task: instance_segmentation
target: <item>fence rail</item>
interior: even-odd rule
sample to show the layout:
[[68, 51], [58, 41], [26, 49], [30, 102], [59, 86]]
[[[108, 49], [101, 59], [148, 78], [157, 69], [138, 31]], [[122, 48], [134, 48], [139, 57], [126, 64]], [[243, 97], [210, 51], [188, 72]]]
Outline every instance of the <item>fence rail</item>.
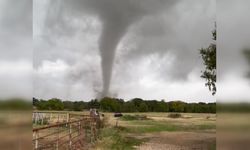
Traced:
[[56, 150], [67, 149], [73, 150], [76, 149], [87, 149], [88, 145], [88, 143], [90, 143], [94, 142], [97, 138], [97, 124], [98, 120], [95, 118], [85, 115], [68, 114], [70, 119], [65, 122], [57, 123], [39, 127], [33, 129], [33, 147], [35, 150], [50, 149]]

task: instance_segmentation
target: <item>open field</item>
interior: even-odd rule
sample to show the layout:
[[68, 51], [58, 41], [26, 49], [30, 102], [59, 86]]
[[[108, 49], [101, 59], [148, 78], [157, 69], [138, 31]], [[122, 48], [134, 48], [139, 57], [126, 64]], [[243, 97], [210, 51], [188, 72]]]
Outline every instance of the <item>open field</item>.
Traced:
[[[177, 118], [173, 118], [169, 117], [169, 113], [123, 113], [123, 117], [119, 118], [115, 118], [113, 113], [104, 113], [103, 123], [105, 121], [105, 127], [100, 130], [98, 136], [98, 140], [92, 144], [91, 149], [94, 150], [130, 150], [134, 149], [141, 150], [194, 150], [192, 149], [201, 150], [212, 150], [216, 149], [216, 114], [192, 113], [181, 113], [181, 116]], [[53, 123], [54, 122], [58, 121], [58, 113], [63, 113], [59, 115], [59, 120], [64, 121], [67, 119], [66, 114], [68, 113], [82, 115], [88, 115], [90, 112], [70, 112], [59, 112], [47, 113], [47, 118], [50, 117]], [[135, 117], [139, 115], [139, 119]]]
[[[216, 114], [194, 114], [190, 113], [182, 114], [182, 117], [178, 118], [169, 118], [167, 113], [123, 113], [123, 115], [137, 115], [146, 116], [147, 119], [139, 120], [132, 120], [120, 118], [118, 119], [114, 117], [112, 113], [105, 113], [105, 118], [106, 116], [108, 126], [102, 130], [101, 135], [100, 134], [101, 139], [96, 145], [94, 149], [122, 149], [127, 150], [131, 149], [146, 150], [187, 150], [191, 149], [202, 150], [210, 150], [216, 149]], [[115, 127], [117, 122], [118, 120], [118, 127]]]

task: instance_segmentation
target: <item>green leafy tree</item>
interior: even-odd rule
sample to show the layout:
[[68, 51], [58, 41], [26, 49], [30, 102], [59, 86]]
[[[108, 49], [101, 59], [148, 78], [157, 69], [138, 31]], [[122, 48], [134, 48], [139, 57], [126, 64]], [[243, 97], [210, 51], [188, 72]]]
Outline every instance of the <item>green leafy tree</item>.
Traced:
[[47, 108], [50, 110], [63, 110], [64, 108], [63, 102], [61, 100], [56, 98], [51, 98], [53, 99], [49, 99], [47, 103]]
[[139, 108], [139, 112], [147, 112], [148, 110], [148, 105], [147, 107], [146, 103], [142, 102], [144, 103], [140, 103]]
[[158, 103], [157, 108], [157, 112], [168, 112], [169, 110], [168, 106], [163, 100], [159, 102]]
[[36, 108], [39, 103], [39, 100], [33, 97], [33, 106], [36, 106]]
[[37, 109], [42, 110], [49, 110], [48, 105], [48, 101], [44, 100], [40, 99], [42, 100], [39, 100], [38, 104], [37, 102]]
[[153, 112], [157, 112], [158, 110], [158, 101], [154, 100], [149, 100], [144, 102], [146, 103], [148, 107], [148, 111]]
[[84, 103], [82, 102], [74, 102], [73, 105], [73, 110], [76, 111], [82, 111], [84, 108]]
[[216, 29], [212, 32], [213, 38], [213, 43], [212, 43], [206, 48], [201, 48], [199, 51], [200, 54], [202, 58], [203, 62], [204, 66], [205, 64], [205, 69], [202, 73], [201, 77], [205, 79], [206, 79], [205, 87], [206, 86], [208, 86], [209, 90], [212, 91], [212, 95], [215, 95], [216, 93]]
[[172, 112], [184, 112], [185, 108], [185, 104], [186, 105], [184, 102], [180, 101], [171, 101], [173, 102], [169, 102], [169, 111]]
[[70, 110], [70, 111], [74, 109], [74, 105], [73, 102], [69, 101], [65, 101], [63, 102], [64, 106], [65, 111], [66, 110]]
[[123, 101], [124, 100], [114, 99], [116, 98], [103, 97], [105, 98], [101, 99], [100, 104], [100, 108], [105, 111], [116, 112], [120, 112], [122, 107]]
[[124, 102], [123, 111], [126, 112], [137, 112], [138, 110], [137, 111], [136, 107], [133, 102], [129, 101], [125, 103]]
[[89, 102], [88, 103], [88, 109], [93, 108], [99, 109], [100, 108], [100, 104], [98, 100], [97, 99], [93, 99]]

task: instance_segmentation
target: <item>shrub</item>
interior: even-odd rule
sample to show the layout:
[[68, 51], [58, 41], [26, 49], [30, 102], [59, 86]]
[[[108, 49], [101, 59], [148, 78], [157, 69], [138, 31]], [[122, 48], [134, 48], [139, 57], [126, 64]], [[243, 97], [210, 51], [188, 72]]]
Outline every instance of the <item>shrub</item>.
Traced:
[[167, 117], [172, 118], [179, 118], [183, 116], [179, 113], [171, 113], [167, 115], [169, 116]]

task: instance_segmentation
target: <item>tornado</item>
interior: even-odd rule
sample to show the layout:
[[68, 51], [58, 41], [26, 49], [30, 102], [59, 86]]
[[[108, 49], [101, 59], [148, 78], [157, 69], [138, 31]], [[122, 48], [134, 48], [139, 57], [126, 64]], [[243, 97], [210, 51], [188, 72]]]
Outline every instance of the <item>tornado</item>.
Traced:
[[103, 85], [102, 90], [101, 97], [109, 96], [110, 84], [112, 77], [112, 73], [115, 56], [117, 46], [126, 32], [129, 26], [129, 24], [121, 19], [118, 20], [116, 20], [116, 22], [109, 20], [105, 20], [105, 22], [103, 22], [102, 31], [99, 41], [99, 46], [101, 58], [102, 75]]

